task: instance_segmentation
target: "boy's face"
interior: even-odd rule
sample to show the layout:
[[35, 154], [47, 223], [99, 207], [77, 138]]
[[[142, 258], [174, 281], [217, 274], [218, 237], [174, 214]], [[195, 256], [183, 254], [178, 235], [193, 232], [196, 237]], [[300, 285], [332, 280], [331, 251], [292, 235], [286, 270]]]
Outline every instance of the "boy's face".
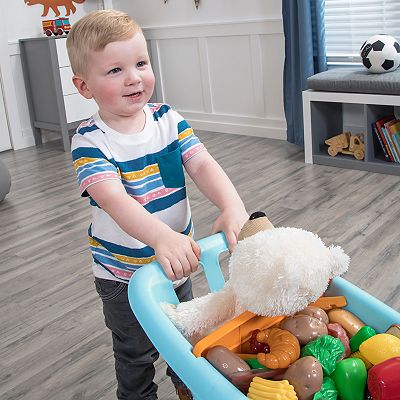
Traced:
[[102, 51], [90, 51], [88, 58], [88, 66], [84, 77], [79, 75], [73, 78], [74, 84], [85, 98], [94, 98], [99, 108], [101, 116], [105, 122], [125, 117], [135, 117], [141, 115], [143, 108], [149, 100], [153, 92], [155, 79], [151, 66], [145, 39], [142, 33], [138, 32], [131, 39], [109, 43]]

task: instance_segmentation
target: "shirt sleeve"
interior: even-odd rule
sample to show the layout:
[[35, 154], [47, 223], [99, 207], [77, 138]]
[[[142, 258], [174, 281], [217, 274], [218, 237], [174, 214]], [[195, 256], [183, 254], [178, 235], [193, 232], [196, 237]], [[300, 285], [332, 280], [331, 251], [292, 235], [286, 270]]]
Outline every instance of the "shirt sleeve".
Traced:
[[81, 196], [88, 197], [87, 188], [96, 183], [111, 179], [116, 179], [121, 180], [120, 176], [120, 172], [114, 159], [109, 154], [107, 157], [105, 149], [101, 150], [101, 144], [98, 148], [94, 143], [94, 141], [84, 135], [78, 133], [74, 135], [72, 140], [71, 149], [74, 169], [76, 173]]
[[178, 123], [178, 137], [180, 149], [181, 149], [182, 161], [184, 163], [197, 154], [202, 151], [206, 151], [206, 147], [204, 145], [194, 133], [193, 130], [186, 120], [183, 120]]

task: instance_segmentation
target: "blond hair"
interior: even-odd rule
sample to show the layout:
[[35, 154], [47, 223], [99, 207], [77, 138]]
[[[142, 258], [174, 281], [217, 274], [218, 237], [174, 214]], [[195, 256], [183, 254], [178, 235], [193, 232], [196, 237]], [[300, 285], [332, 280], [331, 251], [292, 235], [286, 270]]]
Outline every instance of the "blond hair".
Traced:
[[140, 26], [126, 13], [114, 10], [101, 10], [89, 13], [74, 24], [69, 32], [67, 40], [67, 49], [72, 69], [75, 74], [85, 74], [89, 51], [100, 51], [104, 49], [106, 45], [113, 42], [132, 38], [137, 32], [141, 32]]

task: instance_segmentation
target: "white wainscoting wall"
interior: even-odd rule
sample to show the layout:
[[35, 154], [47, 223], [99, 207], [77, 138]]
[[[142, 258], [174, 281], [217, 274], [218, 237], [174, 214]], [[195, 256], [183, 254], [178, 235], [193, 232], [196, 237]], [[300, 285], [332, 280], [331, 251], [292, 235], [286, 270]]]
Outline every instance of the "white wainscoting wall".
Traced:
[[34, 145], [34, 141], [33, 132], [30, 119], [27, 97], [22, 67], [20, 51], [18, 42], [8, 43], [8, 55], [12, 73], [11, 77], [15, 95], [15, 104], [18, 117], [18, 121], [19, 129], [12, 131], [13, 145], [14, 150], [32, 146]]
[[[31, 124], [21, 63], [18, 39], [37, 37], [43, 37], [41, 25], [41, 19], [51, 19], [55, 18], [54, 12], [50, 10], [48, 16], [42, 18], [43, 6], [39, 4], [29, 6], [21, 0], [7, 1], [0, 0], [0, 64], [1, 82], [9, 131], [9, 137], [13, 149], [16, 150], [34, 145], [34, 138]], [[87, 13], [99, 8], [103, 8], [103, 0], [89, 0], [82, 4], [77, 4], [77, 10], [75, 14], [70, 15], [70, 22], [73, 23]], [[112, 7], [112, 0], [107, 0], [106, 5]], [[61, 14], [65, 12], [65, 7], [60, 7]], [[59, 133], [54, 133], [54, 138], [60, 138]], [[4, 131], [0, 134], [5, 135]], [[50, 133], [49, 138], [52, 138]]]
[[195, 25], [188, 25], [153, 27], [144, 28], [144, 33], [149, 44], [153, 67], [156, 77], [156, 101], [166, 102], [179, 112], [197, 129], [282, 139], [286, 139], [286, 125], [283, 106], [283, 85], [282, 81], [284, 57], [284, 40], [282, 22], [281, 18], [271, 19], [210, 23]]

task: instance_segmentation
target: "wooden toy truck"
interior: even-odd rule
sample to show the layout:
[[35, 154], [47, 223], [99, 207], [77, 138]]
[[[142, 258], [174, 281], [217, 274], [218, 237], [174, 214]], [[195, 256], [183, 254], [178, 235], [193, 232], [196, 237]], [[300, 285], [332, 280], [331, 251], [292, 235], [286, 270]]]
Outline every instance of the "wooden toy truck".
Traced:
[[339, 153], [352, 155], [358, 160], [363, 160], [365, 153], [365, 146], [362, 140], [362, 134], [352, 135], [351, 132], [345, 132], [325, 140], [325, 144], [329, 145], [328, 150], [328, 154], [333, 157]]

